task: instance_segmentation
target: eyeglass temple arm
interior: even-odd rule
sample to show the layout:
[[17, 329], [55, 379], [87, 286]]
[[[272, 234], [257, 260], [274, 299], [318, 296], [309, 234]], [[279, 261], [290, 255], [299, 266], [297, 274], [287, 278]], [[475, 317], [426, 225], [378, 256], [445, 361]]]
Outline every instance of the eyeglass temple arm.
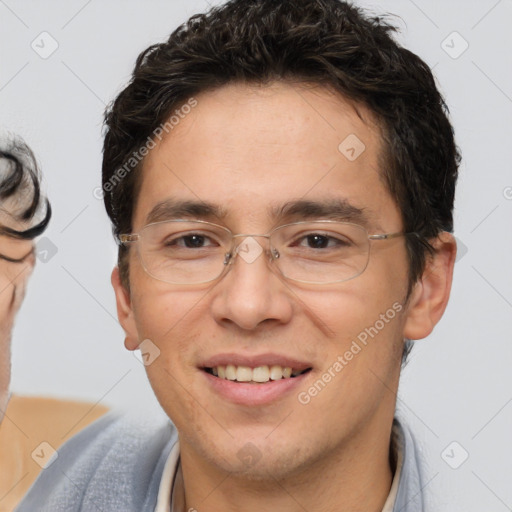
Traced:
[[137, 234], [120, 234], [118, 238], [120, 242], [124, 244], [125, 243], [134, 242], [138, 240], [139, 239], [139, 235]]
[[400, 236], [413, 235], [417, 236], [419, 235], [415, 232], [395, 232], [397, 233], [377, 234], [373, 235], [369, 235], [368, 238], [372, 240], [385, 240], [395, 238]]

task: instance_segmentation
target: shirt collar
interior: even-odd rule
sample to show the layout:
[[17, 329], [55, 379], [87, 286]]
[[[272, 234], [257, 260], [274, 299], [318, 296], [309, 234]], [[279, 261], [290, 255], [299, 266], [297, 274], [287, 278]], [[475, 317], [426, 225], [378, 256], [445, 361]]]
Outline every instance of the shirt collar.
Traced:
[[179, 463], [179, 457], [180, 453], [179, 446], [179, 441], [177, 441], [172, 448], [165, 464], [160, 483], [156, 507], [154, 512], [169, 512], [177, 510], [177, 504], [173, 502], [175, 492], [170, 493], [173, 488]]
[[404, 455], [404, 447], [400, 435], [400, 425], [395, 421], [392, 428], [391, 443], [390, 447], [392, 460], [395, 460], [395, 471], [389, 495], [384, 505], [382, 512], [393, 512], [399, 486], [400, 478], [402, 471]]

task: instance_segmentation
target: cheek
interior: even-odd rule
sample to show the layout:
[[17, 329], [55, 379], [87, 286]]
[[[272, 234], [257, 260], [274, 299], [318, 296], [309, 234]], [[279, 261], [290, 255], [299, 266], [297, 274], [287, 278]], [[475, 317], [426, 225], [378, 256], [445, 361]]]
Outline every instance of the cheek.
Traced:
[[146, 367], [149, 378], [153, 386], [163, 387], [165, 394], [173, 393], [174, 387], [179, 392], [180, 382], [190, 382], [197, 372], [195, 361], [205, 346], [211, 343], [214, 335], [205, 336], [205, 332], [210, 332], [205, 327], [210, 317], [208, 311], [208, 291], [188, 288], [170, 288], [167, 284], [152, 280], [144, 290], [141, 286], [132, 288], [132, 303], [139, 341], [148, 340], [155, 346], [158, 356], [151, 365]]
[[192, 321], [200, 310], [207, 296], [207, 292], [189, 288], [178, 289], [167, 284], [153, 280], [144, 288], [140, 287], [132, 288], [132, 302], [135, 319], [140, 340], [148, 338], [157, 343], [166, 344], [170, 343], [185, 346], [183, 338], [183, 331], [187, 332], [189, 337], [193, 336], [198, 324]]
[[201, 388], [200, 371], [196, 368], [197, 354], [201, 353], [206, 346], [212, 342], [213, 337], [204, 334], [210, 330], [206, 328], [208, 314], [204, 292], [200, 294], [188, 291], [158, 292], [154, 286], [151, 294], [133, 303], [140, 340], [150, 339], [158, 351], [158, 356], [146, 369], [151, 386], [160, 404], [180, 431], [187, 432], [193, 424], [196, 432], [204, 421], [204, 405], [200, 406]]
[[342, 349], [346, 342], [357, 338], [360, 333], [377, 322], [377, 327], [382, 327], [380, 319], [383, 314], [387, 332], [390, 325], [397, 332], [400, 328], [401, 318], [399, 314], [404, 308], [402, 302], [405, 288], [396, 285], [401, 281], [392, 279], [376, 282], [371, 277], [366, 284], [360, 275], [357, 279], [318, 291], [297, 291], [296, 294], [302, 302], [304, 312], [318, 329], [322, 330], [326, 338], [330, 339], [335, 348]]
[[337, 404], [337, 393], [347, 392], [357, 403], [367, 401], [368, 389], [372, 387], [374, 396], [382, 395], [382, 382], [391, 387], [397, 378], [401, 360], [405, 307], [403, 303], [407, 286], [407, 268], [401, 254], [395, 251], [392, 258], [385, 254], [381, 254], [370, 263], [364, 273], [352, 280], [333, 286], [328, 289], [303, 291], [300, 297], [303, 303], [307, 305], [306, 313], [326, 335], [321, 345], [317, 345], [317, 350], [323, 352], [322, 363], [322, 372], [330, 371], [336, 375], [336, 384], [330, 387], [332, 394], [326, 392], [322, 400], [333, 401], [332, 405]]
[[[322, 354], [322, 362], [313, 382], [309, 382], [300, 392], [301, 405], [307, 402], [306, 409], [312, 418], [322, 418], [327, 410], [331, 411], [331, 424], [348, 428], [355, 415], [362, 417], [377, 409], [381, 402], [393, 401], [393, 394], [388, 391], [394, 389], [398, 379], [401, 359], [404, 306], [401, 302], [403, 287], [401, 283], [390, 278], [376, 280], [375, 276], [370, 276], [367, 282], [361, 277], [365, 274], [328, 291], [310, 292], [301, 297], [315, 319], [317, 326], [322, 326], [325, 337], [317, 341], [316, 352]], [[318, 419], [319, 425], [325, 420]]]

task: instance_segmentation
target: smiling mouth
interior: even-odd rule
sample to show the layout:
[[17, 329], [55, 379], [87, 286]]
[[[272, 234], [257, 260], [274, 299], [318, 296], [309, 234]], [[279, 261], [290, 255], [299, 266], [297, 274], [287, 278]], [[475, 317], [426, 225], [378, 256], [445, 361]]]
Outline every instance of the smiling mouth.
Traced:
[[301, 370], [296, 370], [290, 367], [283, 367], [279, 365], [273, 365], [269, 366], [265, 365], [256, 367], [240, 366], [230, 364], [202, 368], [205, 372], [218, 378], [235, 382], [259, 384], [285, 379], [291, 379], [309, 372], [312, 368], [311, 367]]

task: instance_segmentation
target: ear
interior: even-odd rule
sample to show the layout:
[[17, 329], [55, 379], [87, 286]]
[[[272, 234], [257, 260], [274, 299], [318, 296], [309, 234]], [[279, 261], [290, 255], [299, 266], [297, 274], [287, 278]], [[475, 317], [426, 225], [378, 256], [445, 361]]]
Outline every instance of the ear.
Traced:
[[115, 293], [118, 318], [120, 323], [126, 333], [125, 346], [128, 350], [136, 350], [139, 346], [140, 343], [137, 329], [132, 307], [130, 294], [121, 281], [119, 269], [120, 268], [116, 267], [112, 270], [111, 281]]
[[443, 232], [431, 243], [435, 249], [434, 256], [427, 256], [427, 261], [424, 272], [415, 285], [408, 304], [403, 336], [414, 341], [427, 337], [441, 318], [446, 308], [451, 290], [453, 271], [457, 249], [455, 238], [449, 232]]

